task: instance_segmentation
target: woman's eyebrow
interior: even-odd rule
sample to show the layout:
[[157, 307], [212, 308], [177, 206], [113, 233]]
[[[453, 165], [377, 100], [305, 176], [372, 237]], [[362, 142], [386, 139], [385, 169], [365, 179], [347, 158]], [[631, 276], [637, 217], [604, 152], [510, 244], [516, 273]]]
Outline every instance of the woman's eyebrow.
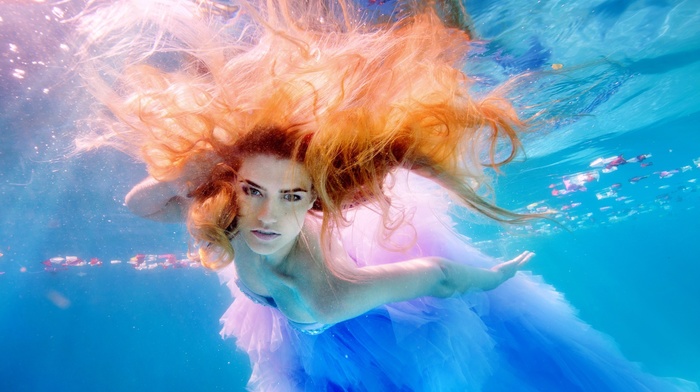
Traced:
[[301, 188], [293, 188], [295, 189], [287, 190], [281, 190], [280, 193], [289, 193], [304, 192], [308, 193], [309, 192], [305, 189]]
[[[308, 193], [308, 190], [307, 190], [303, 188], [293, 188], [295, 189], [287, 190], [280, 190], [279, 194], [280, 193], [285, 194], [289, 193], [304, 192]], [[263, 191], [268, 191], [262, 186], [257, 184], [252, 181], [246, 179], [241, 181], [251, 186], [259, 189]]]
[[243, 182], [251, 186], [259, 189], [265, 191], [267, 191], [264, 187], [255, 183], [251, 181], [246, 179], [247, 180], [243, 180], [240, 182]]

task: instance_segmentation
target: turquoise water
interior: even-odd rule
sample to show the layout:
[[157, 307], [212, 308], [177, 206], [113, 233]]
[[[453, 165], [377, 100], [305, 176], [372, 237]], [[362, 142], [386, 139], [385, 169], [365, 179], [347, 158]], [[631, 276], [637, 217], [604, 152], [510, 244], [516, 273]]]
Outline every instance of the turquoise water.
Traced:
[[[540, 73], [514, 88], [514, 98], [521, 102], [549, 103], [553, 115], [524, 137], [527, 158], [510, 165], [494, 184], [498, 203], [515, 210], [554, 211], [562, 227], [541, 222], [525, 229], [501, 228], [467, 218], [462, 231], [489, 253], [503, 257], [528, 248], [539, 254], [530, 268], [566, 295], [587, 322], [612, 336], [629, 359], [640, 362], [654, 374], [700, 381], [700, 322], [698, 278], [700, 274], [698, 189], [700, 142], [696, 124], [700, 123], [700, 10], [694, 1], [537, 2], [526, 6], [516, 1], [476, 1], [467, 3], [480, 42], [475, 45], [471, 71], [482, 89], [528, 70]], [[168, 253], [181, 261], [187, 248], [187, 236], [182, 226], [157, 224], [132, 217], [122, 204], [123, 196], [144, 175], [142, 166], [115, 152], [104, 151], [67, 158], [76, 122], [89, 114], [89, 101], [72, 69], [74, 44], [68, 19], [82, 7], [78, 2], [48, 2], [24, 4], [0, 3], [0, 254], [0, 391], [89, 390], [242, 390], [249, 375], [247, 360], [235, 350], [233, 342], [220, 340], [218, 319], [230, 302], [228, 291], [218, 285], [216, 275], [188, 265], [167, 265]], [[598, 158], [650, 156], [644, 160], [607, 168], [589, 166]], [[138, 254], [153, 255], [146, 263], [159, 266], [138, 271], [129, 261]], [[89, 265], [61, 267], [68, 255], [83, 259]], [[552, 64], [562, 64], [569, 74], [549, 76]]]

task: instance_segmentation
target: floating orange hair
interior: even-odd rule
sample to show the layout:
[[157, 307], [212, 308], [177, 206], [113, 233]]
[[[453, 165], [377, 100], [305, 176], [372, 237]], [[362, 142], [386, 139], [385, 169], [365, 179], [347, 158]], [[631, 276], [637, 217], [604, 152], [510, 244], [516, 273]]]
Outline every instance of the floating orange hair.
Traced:
[[[145, 161], [152, 176], [163, 181], [175, 179], [191, 156], [213, 151], [220, 154], [249, 133], [262, 129], [292, 132], [304, 142], [304, 162], [323, 207], [323, 235], [344, 222], [343, 210], [357, 203], [376, 201], [388, 219], [389, 201], [383, 197], [382, 183], [393, 168], [404, 167], [434, 179], [457, 195], [462, 203], [489, 217], [501, 221], [517, 221], [523, 217], [496, 206], [478, 194], [484, 165], [495, 167], [512, 160], [520, 146], [517, 131], [524, 126], [507, 100], [495, 95], [476, 100], [469, 92], [470, 80], [462, 71], [470, 41], [467, 31], [445, 25], [465, 22], [466, 16], [449, 7], [420, 6], [420, 2], [406, 2], [405, 15], [395, 21], [362, 12], [344, 0], [330, 1], [247, 1], [235, 6], [212, 7], [212, 3], [157, 0], [144, 7], [134, 0], [87, 17], [83, 25], [90, 29], [89, 46], [110, 46], [99, 66], [127, 59], [125, 68], [94, 68], [88, 79], [94, 93], [113, 114], [91, 145], [110, 144]], [[190, 211], [190, 233], [200, 242], [213, 243], [231, 254], [225, 234], [235, 220], [233, 193], [222, 183], [212, 189], [214, 178]], [[135, 47], [124, 45], [122, 40], [109, 37], [131, 29], [138, 31]], [[505, 159], [497, 162], [496, 153], [502, 139], [510, 143], [511, 151]]]

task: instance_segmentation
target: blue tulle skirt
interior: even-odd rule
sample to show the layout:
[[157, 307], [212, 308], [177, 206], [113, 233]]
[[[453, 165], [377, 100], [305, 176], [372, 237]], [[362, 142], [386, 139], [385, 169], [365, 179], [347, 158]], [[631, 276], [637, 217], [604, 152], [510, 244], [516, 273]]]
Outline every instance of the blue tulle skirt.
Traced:
[[[263, 391], [625, 391], [699, 391], [695, 384], [677, 379], [660, 378], [643, 372], [640, 366], [625, 359], [611, 339], [580, 320], [561, 294], [538, 277], [524, 271], [492, 291], [471, 293], [448, 299], [424, 298], [382, 306], [356, 318], [335, 325], [319, 335], [308, 335], [291, 327], [277, 309], [256, 304], [242, 294], [233, 282], [234, 271], [231, 266], [219, 274], [236, 298], [222, 318], [222, 337], [235, 337], [237, 346], [249, 355], [252, 369], [249, 389]], [[343, 241], [350, 255], [360, 265], [377, 265], [428, 255], [439, 256], [476, 266], [489, 267], [497, 262], [469, 245], [469, 240], [454, 232], [442, 194], [428, 182], [408, 175], [409, 180], [393, 187], [392, 204], [405, 216], [407, 224], [392, 234], [390, 241], [378, 241], [383, 232], [378, 215], [369, 207], [353, 212], [354, 224], [342, 232]]]

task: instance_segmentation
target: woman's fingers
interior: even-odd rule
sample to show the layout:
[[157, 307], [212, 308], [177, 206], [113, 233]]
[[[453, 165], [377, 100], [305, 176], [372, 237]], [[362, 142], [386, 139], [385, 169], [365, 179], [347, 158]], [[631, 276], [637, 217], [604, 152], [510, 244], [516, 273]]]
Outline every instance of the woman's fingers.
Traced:
[[505, 280], [509, 279], [514, 276], [516, 272], [522, 268], [531, 258], [535, 256], [534, 252], [526, 251], [510, 260], [502, 263], [492, 268], [494, 269], [492, 270], [499, 271], [503, 274]]
[[526, 251], [519, 255], [513, 260], [518, 267], [519, 268], [528, 263], [531, 258], [535, 256], [534, 252]]

